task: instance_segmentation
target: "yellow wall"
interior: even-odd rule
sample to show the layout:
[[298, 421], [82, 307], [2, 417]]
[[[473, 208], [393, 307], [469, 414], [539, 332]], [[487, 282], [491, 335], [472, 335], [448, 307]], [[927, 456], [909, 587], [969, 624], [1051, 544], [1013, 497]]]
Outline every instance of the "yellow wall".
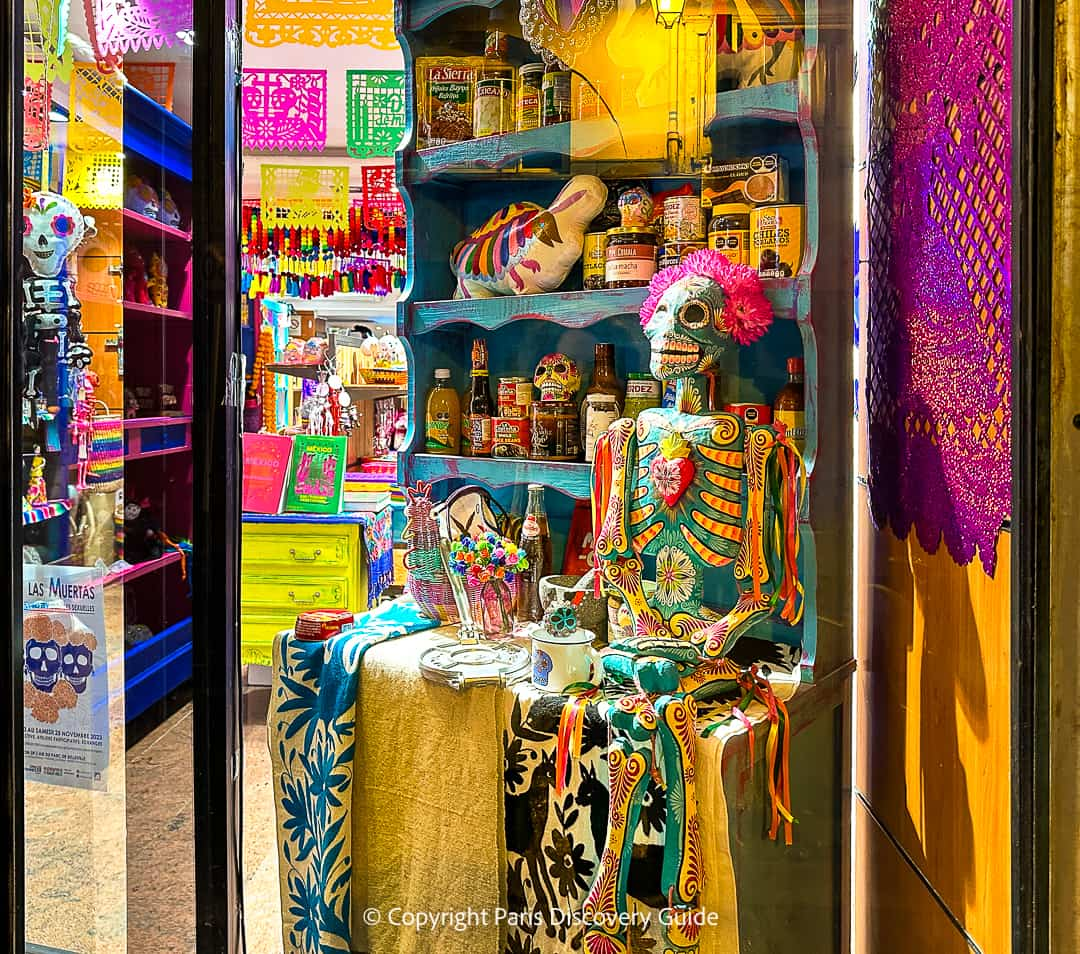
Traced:
[[857, 776], [858, 890], [857, 950], [869, 954], [914, 951], [964, 951], [966, 942], [911, 865], [929, 882], [951, 915], [984, 952], [1008, 952], [1010, 928], [1010, 690], [1009, 536], [1004, 533], [998, 542], [998, 569], [993, 579], [986, 576], [977, 560], [965, 568], [955, 564], [943, 546], [935, 556], [925, 553], [914, 540], [900, 541], [888, 531], [876, 532], [867, 519], [862, 536], [858, 662]]

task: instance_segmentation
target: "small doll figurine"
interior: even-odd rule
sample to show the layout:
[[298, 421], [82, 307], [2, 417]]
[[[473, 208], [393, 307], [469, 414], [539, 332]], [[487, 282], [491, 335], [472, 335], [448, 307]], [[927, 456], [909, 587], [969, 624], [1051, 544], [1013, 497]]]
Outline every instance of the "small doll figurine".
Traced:
[[95, 392], [100, 378], [92, 371], [85, 371], [81, 376], [81, 381], [78, 387], [71, 423], [72, 438], [77, 450], [77, 481], [76, 486], [79, 491], [85, 490], [87, 485], [86, 480], [90, 456], [95, 408]]
[[26, 497], [28, 505], [35, 506], [47, 503], [48, 497], [45, 475], [46, 460], [40, 454], [40, 447], [35, 444], [34, 455], [31, 461]]
[[145, 260], [139, 250], [130, 246], [125, 256], [124, 299], [131, 303], [148, 305], [152, 303], [148, 288]]
[[152, 302], [156, 307], [164, 309], [168, 307], [168, 266], [158, 253], [154, 252], [151, 256], [149, 267], [149, 277], [147, 281], [147, 291]]

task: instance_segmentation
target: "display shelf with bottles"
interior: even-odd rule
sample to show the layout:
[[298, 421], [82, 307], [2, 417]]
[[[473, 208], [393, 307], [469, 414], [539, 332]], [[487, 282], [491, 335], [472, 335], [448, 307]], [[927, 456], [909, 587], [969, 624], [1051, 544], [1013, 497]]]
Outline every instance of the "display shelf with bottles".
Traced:
[[[508, 58], [516, 67], [537, 57], [522, 40], [516, 0], [451, 5], [437, 0], [397, 0], [397, 22], [406, 64], [408, 132], [397, 154], [398, 177], [410, 214], [408, 285], [398, 308], [398, 331], [410, 345], [412, 364], [406, 451], [399, 456], [399, 479], [406, 485], [422, 478], [443, 494], [469, 480], [504, 491], [533, 480], [571, 499], [588, 498], [591, 465], [577, 461], [511, 460], [424, 452], [424, 402], [436, 368], [447, 368], [460, 395], [468, 381], [470, 347], [475, 338], [486, 342], [492, 385], [504, 375], [530, 376], [541, 356], [558, 351], [574, 358], [587, 381], [596, 344], [613, 342], [617, 377], [649, 368], [648, 344], [637, 323], [646, 288], [585, 288], [581, 263], [573, 266], [557, 290], [533, 294], [460, 297], [450, 265], [451, 250], [508, 204], [527, 201], [550, 211], [567, 180], [578, 174], [599, 176], [614, 195], [639, 182], [655, 196], [700, 188], [704, 163], [774, 155], [783, 183], [771, 201], [798, 209], [798, 265], [782, 277], [763, 276], [763, 287], [776, 319], [759, 342], [740, 349], [720, 379], [722, 403], [769, 407], [788, 382], [788, 359], [802, 360], [805, 437], [804, 460], [816, 487], [847, 473], [842, 457], [851, 435], [821, 441], [821, 363], [849, 381], [850, 345], [843, 344], [848, 328], [819, 327], [851, 273], [850, 250], [838, 240], [851, 225], [836, 214], [844, 203], [822, 206], [823, 183], [839, 176], [840, 164], [824, 173], [820, 130], [832, 127], [837, 109], [827, 62], [836, 52], [819, 50], [818, 1], [805, 4], [801, 38], [775, 60], [786, 63], [769, 82], [762, 82], [774, 65], [762, 55], [761, 77], [733, 82], [720, 71], [716, 25], [701, 43], [714, 45], [705, 60], [694, 60], [690, 40], [679, 40], [678, 82], [687, 95], [678, 105], [677, 129], [669, 128], [667, 109], [652, 112], [625, 92], [625, 84], [606, 84], [611, 75], [639, 76], [665, 58], [670, 34], [657, 33], [654, 44], [619, 47], [616, 38], [627, 24], [613, 15], [608, 41], [595, 43], [574, 68], [606, 96], [605, 109], [585, 114], [583, 82], [573, 77], [573, 116], [569, 122], [432, 144], [425, 122], [425, 90], [420, 72], [433, 57], [479, 57], [492, 22], [511, 33]], [[836, 507], [806, 501], [802, 511], [802, 562], [807, 575], [808, 613], [800, 635], [814, 658], [817, 550], [815, 512], [836, 513]], [[823, 155], [838, 164], [843, 144], [830, 142]], [[825, 267], [819, 266], [823, 234], [831, 237]], [[825, 528], [834, 550], [834, 529]], [[835, 394], [824, 404], [835, 409]]]

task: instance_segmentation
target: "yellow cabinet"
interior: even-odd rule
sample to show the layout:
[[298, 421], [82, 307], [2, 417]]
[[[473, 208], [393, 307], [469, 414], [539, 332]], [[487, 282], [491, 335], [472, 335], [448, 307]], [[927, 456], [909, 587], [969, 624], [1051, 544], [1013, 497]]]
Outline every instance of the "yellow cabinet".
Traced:
[[359, 515], [343, 514], [324, 517], [309, 515], [245, 515], [243, 519], [242, 560], [242, 663], [270, 665], [273, 636], [279, 631], [293, 626], [297, 615], [306, 609], [342, 607], [356, 613], [367, 609], [367, 558]]

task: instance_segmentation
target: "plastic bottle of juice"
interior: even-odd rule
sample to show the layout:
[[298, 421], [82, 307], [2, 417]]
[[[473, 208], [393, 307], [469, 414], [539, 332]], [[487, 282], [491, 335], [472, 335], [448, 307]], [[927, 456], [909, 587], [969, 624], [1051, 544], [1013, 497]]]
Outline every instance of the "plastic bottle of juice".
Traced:
[[427, 453], [456, 455], [460, 452], [461, 424], [461, 412], [458, 394], [451, 384], [449, 369], [439, 368], [434, 371], [434, 385], [429, 392], [426, 406], [425, 429], [425, 449]]

